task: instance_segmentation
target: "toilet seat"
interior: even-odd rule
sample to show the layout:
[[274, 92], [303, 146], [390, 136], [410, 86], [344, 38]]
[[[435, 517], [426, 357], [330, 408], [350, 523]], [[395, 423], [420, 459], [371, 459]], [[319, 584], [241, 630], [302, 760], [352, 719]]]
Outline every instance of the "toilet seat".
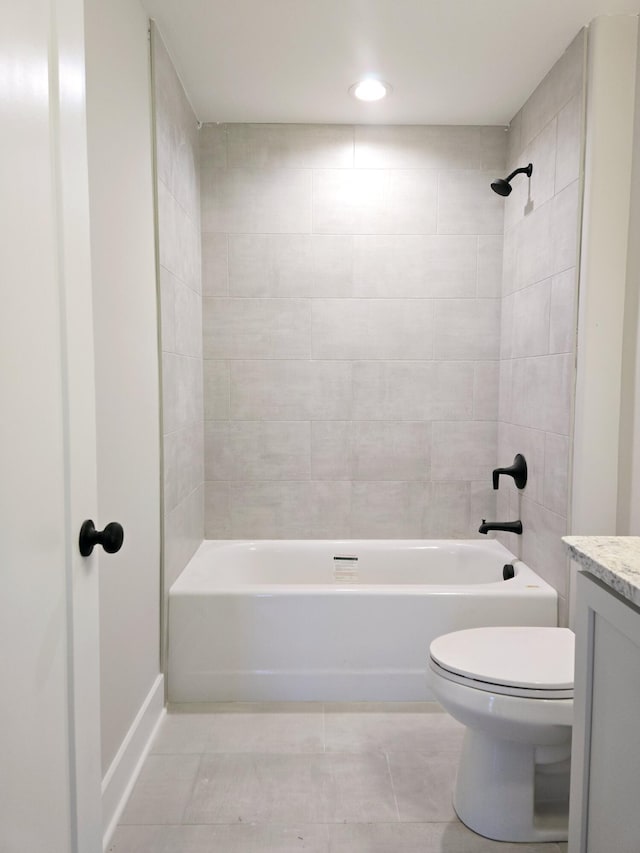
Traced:
[[574, 633], [566, 628], [503, 626], [462, 630], [435, 638], [430, 647], [430, 667], [435, 674], [473, 689], [532, 699], [573, 699]]

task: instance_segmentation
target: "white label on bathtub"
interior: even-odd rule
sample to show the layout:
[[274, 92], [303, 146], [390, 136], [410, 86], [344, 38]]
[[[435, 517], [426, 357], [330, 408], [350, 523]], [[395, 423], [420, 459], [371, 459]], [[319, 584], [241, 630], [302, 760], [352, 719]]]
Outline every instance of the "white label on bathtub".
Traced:
[[358, 582], [358, 571], [350, 568], [334, 568], [334, 581], [337, 583], [354, 583]]

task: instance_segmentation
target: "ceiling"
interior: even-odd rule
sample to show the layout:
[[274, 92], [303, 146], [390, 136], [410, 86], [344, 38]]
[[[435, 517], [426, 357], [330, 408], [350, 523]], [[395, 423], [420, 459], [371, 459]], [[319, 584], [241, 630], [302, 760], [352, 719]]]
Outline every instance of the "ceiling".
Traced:
[[[638, 14], [640, 0], [141, 0], [148, 14], [155, 19], [200, 122], [266, 122], [423, 124], [477, 124], [506, 125], [583, 26], [600, 14]], [[392, 85], [394, 93], [383, 102], [363, 104], [349, 96], [348, 87], [367, 73], [376, 76]]]

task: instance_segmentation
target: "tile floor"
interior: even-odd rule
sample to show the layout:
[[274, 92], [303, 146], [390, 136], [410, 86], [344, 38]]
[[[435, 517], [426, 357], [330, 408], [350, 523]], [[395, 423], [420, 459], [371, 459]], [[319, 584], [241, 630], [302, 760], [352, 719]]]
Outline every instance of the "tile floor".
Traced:
[[450, 801], [464, 729], [435, 703], [307, 703], [265, 704], [231, 703], [172, 709], [163, 721], [108, 850], [114, 853], [290, 853], [304, 850], [313, 853], [566, 853], [566, 844], [510, 844], [493, 842], [473, 834], [457, 820]]

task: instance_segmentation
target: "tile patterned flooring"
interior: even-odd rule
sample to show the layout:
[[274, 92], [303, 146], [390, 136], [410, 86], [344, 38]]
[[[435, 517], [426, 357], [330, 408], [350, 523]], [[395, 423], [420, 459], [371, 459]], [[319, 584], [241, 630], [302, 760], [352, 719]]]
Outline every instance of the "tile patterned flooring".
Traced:
[[459, 822], [450, 803], [456, 766], [464, 729], [435, 703], [225, 703], [172, 709], [162, 723], [108, 850], [112, 853], [309, 853], [566, 853], [566, 844], [513, 844], [493, 842], [475, 835]]

